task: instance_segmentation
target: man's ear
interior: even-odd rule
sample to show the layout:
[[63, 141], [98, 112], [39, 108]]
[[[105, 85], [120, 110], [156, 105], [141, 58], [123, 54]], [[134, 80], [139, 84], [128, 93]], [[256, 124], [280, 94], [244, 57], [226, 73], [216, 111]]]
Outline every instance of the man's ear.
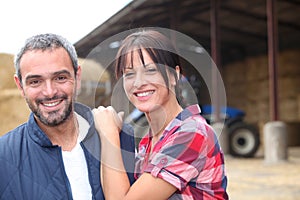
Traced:
[[76, 76], [77, 86], [77, 90], [80, 90], [81, 86], [81, 79], [82, 73], [81, 66], [78, 66]]
[[17, 87], [21, 92], [21, 95], [24, 97], [25, 96], [22, 83], [18, 76], [15, 74], [14, 76], [14, 80]]

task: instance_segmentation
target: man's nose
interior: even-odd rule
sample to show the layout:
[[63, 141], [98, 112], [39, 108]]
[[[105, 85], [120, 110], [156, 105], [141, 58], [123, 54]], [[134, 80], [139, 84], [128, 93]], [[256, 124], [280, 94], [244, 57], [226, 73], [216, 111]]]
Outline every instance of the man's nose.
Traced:
[[53, 97], [57, 92], [57, 88], [55, 84], [51, 81], [45, 81], [43, 89], [43, 91], [42, 91], [45, 96], [49, 97]]

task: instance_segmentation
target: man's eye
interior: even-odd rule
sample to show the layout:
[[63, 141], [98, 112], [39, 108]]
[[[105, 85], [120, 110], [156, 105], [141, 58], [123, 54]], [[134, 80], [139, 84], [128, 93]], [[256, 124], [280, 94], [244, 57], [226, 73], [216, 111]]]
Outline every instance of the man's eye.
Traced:
[[58, 76], [56, 79], [56, 80], [61, 82], [66, 80], [68, 78], [64, 76]]
[[32, 80], [27, 83], [31, 86], [37, 86], [42, 82], [39, 80]]

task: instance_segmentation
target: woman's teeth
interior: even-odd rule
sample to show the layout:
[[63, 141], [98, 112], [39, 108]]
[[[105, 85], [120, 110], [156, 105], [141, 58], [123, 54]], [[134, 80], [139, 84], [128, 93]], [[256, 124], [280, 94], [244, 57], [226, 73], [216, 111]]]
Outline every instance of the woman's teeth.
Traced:
[[138, 97], [142, 97], [147, 96], [151, 94], [153, 94], [154, 91], [149, 91], [147, 92], [138, 93], [136, 94]]

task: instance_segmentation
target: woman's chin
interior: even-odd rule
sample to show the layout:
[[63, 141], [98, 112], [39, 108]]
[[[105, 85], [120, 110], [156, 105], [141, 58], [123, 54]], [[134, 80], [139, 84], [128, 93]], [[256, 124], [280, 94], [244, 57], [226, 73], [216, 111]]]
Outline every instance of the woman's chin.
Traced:
[[135, 105], [136, 108], [140, 111], [146, 113], [151, 112], [149, 111], [153, 110], [153, 106], [145, 105]]
[[146, 108], [141, 108], [137, 107], [138, 110], [145, 113], [149, 113], [151, 110], [152, 109]]
[[161, 106], [147, 105], [136, 105], [135, 107], [142, 112], [147, 113], [153, 112], [158, 109], [161, 109]]

